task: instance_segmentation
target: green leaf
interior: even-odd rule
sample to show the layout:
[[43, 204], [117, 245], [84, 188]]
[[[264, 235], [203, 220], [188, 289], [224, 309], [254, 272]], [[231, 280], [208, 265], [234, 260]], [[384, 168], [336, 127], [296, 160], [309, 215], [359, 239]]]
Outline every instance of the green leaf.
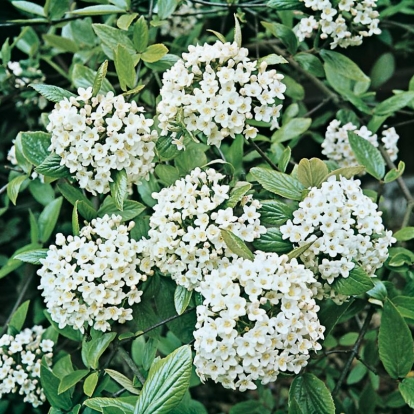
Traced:
[[125, 412], [125, 413], [132, 414], [134, 410], [135, 403], [138, 397], [130, 397], [106, 398], [98, 397], [85, 400], [83, 404], [90, 408], [99, 412], [103, 413], [103, 409], [106, 407], [114, 407], [119, 408]]
[[403, 108], [409, 104], [414, 100], [414, 91], [409, 91], [407, 92], [403, 92], [395, 95], [387, 99], [378, 105], [374, 110], [374, 114], [378, 116], [392, 115], [396, 111]]
[[298, 46], [298, 41], [296, 36], [291, 29], [284, 25], [279, 23], [275, 23], [261, 22], [262, 25], [268, 30], [269, 30], [272, 35], [281, 40], [281, 41], [287, 49], [292, 55], [295, 54]]
[[396, 232], [393, 236], [399, 241], [401, 242], [410, 240], [414, 238], [414, 227], [412, 227], [408, 226], [410, 227], [405, 227]]
[[45, 158], [42, 163], [37, 166], [35, 170], [40, 174], [50, 177], [55, 178], [61, 178], [70, 176], [69, 169], [65, 165], [61, 165], [62, 158], [58, 154], [52, 153]]
[[279, 142], [278, 143], [290, 140], [301, 135], [308, 130], [312, 122], [311, 118], [292, 118], [284, 125], [273, 134], [271, 139], [273, 143]]
[[95, 96], [99, 93], [100, 89], [101, 91], [102, 84], [106, 76], [108, 65], [108, 60], [105, 60], [99, 67], [94, 80], [93, 84], [92, 95]]
[[20, 332], [23, 326], [26, 319], [27, 314], [30, 303], [30, 300], [27, 300], [20, 305], [14, 313], [9, 323], [9, 329], [13, 328], [18, 332]]
[[87, 343], [84, 338], [82, 350], [82, 358], [85, 365], [86, 366], [93, 369], [98, 369], [99, 364], [99, 360], [102, 355], [117, 335], [116, 332], [106, 333], [96, 338], [92, 339]]
[[338, 305], [331, 300], [327, 301], [322, 301], [320, 305], [320, 311], [318, 314], [321, 325], [325, 326], [325, 330], [324, 334], [325, 338], [329, 335], [342, 316], [346, 313], [353, 301], [346, 302], [341, 305]]
[[388, 183], [393, 181], [400, 177], [404, 172], [405, 170], [405, 164], [403, 161], [399, 161], [397, 169], [393, 168], [392, 170], [388, 171], [383, 180], [386, 183]]
[[69, 99], [71, 97], [75, 97], [76, 95], [62, 88], [53, 85], [41, 84], [35, 84], [33, 83], [29, 85], [31, 87], [47, 99], [52, 102], [56, 103], [61, 101], [65, 99], [65, 98]]
[[113, 173], [112, 176], [113, 181], [110, 184], [110, 188], [112, 199], [115, 205], [119, 210], [123, 211], [123, 205], [128, 193], [128, 180], [126, 172], [123, 168], [122, 170], [118, 170]]
[[296, 248], [287, 254], [290, 260], [300, 257], [313, 243], [313, 241], [311, 242], [309, 242], [301, 246]]
[[411, 378], [406, 378], [401, 381], [403, 382], [400, 382], [398, 387], [401, 394], [404, 400], [407, 404], [409, 407], [414, 408], [414, 377], [409, 377]]
[[230, 231], [221, 229], [221, 235], [230, 251], [242, 258], [247, 259], [253, 261], [254, 259], [254, 255], [248, 248], [243, 240]]
[[254, 178], [261, 184], [263, 188], [273, 193], [289, 199], [294, 200], [300, 201], [302, 197], [302, 192], [304, 188], [298, 180], [291, 176], [284, 173], [279, 172], [265, 168], [259, 167], [253, 167], [250, 171]]
[[227, 41], [225, 37], [220, 33], [216, 31], [209, 29], [207, 29], [207, 31], [213, 33], [222, 43], [226, 43]]
[[124, 13], [127, 11], [124, 9], [122, 9], [113, 5], [107, 5], [103, 4], [103, 5], [90, 6], [79, 9], [78, 9], [71, 11], [71, 15], [72, 14], [83, 16], [95, 16], [100, 15], [115, 14]]
[[172, 140], [171, 136], [160, 136], [156, 143], [156, 149], [158, 154], [161, 159], [162, 160], [166, 160], [164, 161], [170, 160], [178, 156], [181, 152], [182, 151], [178, 150], [176, 145], [172, 144]]
[[171, 68], [179, 59], [179, 57], [175, 55], [171, 54], [166, 54], [160, 59], [156, 62], [152, 63], [145, 62], [145, 66], [149, 68], [150, 70], [158, 72], [163, 72]]
[[115, 204], [112, 197], [107, 197], [97, 213], [99, 217], [103, 217], [106, 214], [110, 215], [115, 214], [120, 215], [123, 221], [129, 221], [133, 219], [138, 216], [145, 211], [146, 207], [142, 204], [138, 202], [131, 200], [125, 200], [123, 204], [123, 209], [121, 212]]
[[305, 95], [305, 91], [302, 85], [288, 75], [284, 75], [283, 82], [286, 86], [286, 89], [285, 94], [295, 100], [299, 100], [300, 101], [304, 99]]
[[385, 83], [393, 76], [395, 69], [395, 59], [393, 54], [389, 52], [386, 52], [379, 57], [374, 64], [371, 71], [370, 75], [372, 88], [376, 89]]
[[14, 143], [15, 145], [15, 153], [16, 159], [18, 164], [27, 175], [30, 175], [32, 167], [32, 164], [27, 160], [23, 154], [22, 144], [21, 139], [21, 133], [18, 133]]
[[132, 394], [139, 395], [140, 391], [136, 388], [133, 386], [133, 382], [128, 378], [124, 375], [114, 370], [110, 369], [105, 369], [104, 371], [113, 379]]
[[279, 226], [285, 223], [289, 219], [293, 219], [293, 213], [296, 209], [296, 206], [289, 205], [280, 201], [276, 200], [265, 200], [261, 202], [262, 206], [259, 211], [261, 216], [260, 215], [260, 219], [263, 224], [267, 224], [275, 226]]
[[175, 183], [175, 181], [179, 179], [179, 172], [177, 168], [173, 166], [169, 165], [162, 164], [158, 164], [155, 168], [155, 172], [156, 174], [164, 185], [169, 186]]
[[134, 88], [123, 93], [122, 95], [125, 96], [133, 95], [138, 93], [143, 89], [145, 88], [145, 85], [139, 85]]
[[187, 308], [191, 300], [193, 292], [181, 286], [177, 285], [174, 295], [174, 304], [178, 315], [181, 315]]
[[58, 394], [59, 382], [60, 384], [59, 378], [47, 367], [46, 363], [42, 360], [40, 371], [40, 379], [42, 387], [48, 401], [53, 408], [55, 408], [67, 411], [72, 408], [72, 403], [70, 395], [70, 391], [63, 392], [62, 394]]
[[304, 414], [304, 413], [295, 398], [289, 398], [288, 413], [289, 414]]
[[98, 215], [91, 201], [85, 196], [81, 190], [73, 186], [67, 182], [58, 182], [57, 188], [66, 200], [68, 200], [74, 207], [77, 201], [78, 201], [77, 207], [79, 212], [86, 220], [90, 221]]
[[92, 372], [85, 380], [83, 386], [83, 390], [85, 394], [86, 395], [90, 397], [92, 396], [96, 388], [99, 378], [99, 373], [97, 372]]
[[70, 39], [60, 36], [52, 34], [43, 34], [42, 36], [44, 41], [48, 44], [53, 47], [61, 50], [65, 52], [76, 53], [79, 49], [77, 43]]
[[175, 164], [179, 171], [181, 175], [186, 175], [192, 170], [197, 167], [201, 167], [207, 164], [208, 161], [204, 151], [198, 148], [190, 148], [185, 151], [181, 151], [179, 155], [175, 158]]
[[366, 273], [362, 268], [356, 265], [349, 273], [349, 277], [345, 278], [341, 276], [335, 279], [331, 286], [338, 293], [345, 295], [357, 295], [362, 294], [372, 289], [374, 285], [372, 280]]
[[324, 382], [319, 379], [314, 375], [309, 373], [306, 373], [295, 378], [291, 385], [289, 392], [289, 406], [291, 400], [295, 399], [303, 414], [335, 414], [335, 406], [331, 395]]
[[242, 36], [240, 24], [236, 14], [234, 14], [235, 23], [234, 36], [234, 41], [239, 48], [242, 47]]
[[11, 59], [11, 48], [9, 42], [9, 38], [7, 38], [4, 42], [1, 48], [1, 50], [0, 52], [3, 66], [7, 66], [7, 65]]
[[363, 138], [351, 131], [348, 131], [348, 136], [351, 147], [353, 151], [358, 162], [365, 167], [368, 173], [379, 180], [381, 180], [385, 173], [385, 163], [379, 150], [372, 145], [369, 141]]
[[59, 395], [73, 387], [87, 375], [89, 374], [89, 370], [76, 370], [62, 378], [59, 385], [58, 392]]
[[265, 61], [268, 65], [283, 64], [288, 63], [288, 62], [283, 56], [275, 54], [271, 54], [261, 58], [258, 60], [259, 66], [261, 62]]
[[72, 226], [73, 236], [79, 236], [80, 230], [79, 222], [78, 207], [79, 201], [76, 201], [72, 211]]
[[135, 408], [134, 414], [167, 414], [179, 404], [183, 397], [189, 386], [192, 367], [192, 360], [191, 349], [188, 344], [179, 348], [166, 357], [153, 363], [149, 372], [148, 377], [143, 387]]
[[252, 187], [251, 183], [241, 181], [236, 183], [235, 187], [231, 190], [229, 197], [225, 202], [223, 206], [225, 208], [231, 207], [232, 208], [236, 207], [237, 204], [242, 200], [245, 195]]
[[309, 160], [304, 157], [299, 163], [297, 170], [297, 177], [303, 186], [307, 188], [314, 187], [319, 187], [322, 182], [323, 182], [329, 171], [325, 163], [317, 158], [313, 158]]
[[19, 175], [12, 179], [7, 185], [7, 195], [12, 203], [16, 206], [16, 202], [19, 192], [20, 188], [23, 183], [28, 177], [27, 175]]
[[304, 70], [317, 77], [321, 77], [321, 78], [325, 77], [325, 73], [322, 62], [316, 56], [309, 53], [299, 53], [294, 56], [294, 58]]
[[229, 414], [270, 414], [270, 411], [265, 408], [260, 402], [261, 401], [253, 400], [249, 400], [247, 401], [239, 402], [231, 408]]
[[[76, 88], [80, 88], [80, 87], [84, 88], [93, 87], [95, 83], [95, 80], [97, 76], [97, 72], [92, 70], [84, 65], [79, 64], [75, 64], [72, 73], [72, 79], [74, 84]], [[107, 79], [103, 79], [99, 93], [105, 94], [110, 91], [114, 91], [112, 86]]]
[[334, 176], [337, 178], [343, 177], [349, 179], [356, 175], [358, 175], [365, 171], [365, 167], [363, 166], [356, 166], [354, 167], [346, 167], [337, 169], [332, 171], [326, 176], [324, 181], [326, 181], [329, 177]]
[[124, 46], [119, 43], [117, 47], [114, 51], [114, 61], [116, 70], [120, 84], [121, 90], [126, 91], [128, 87], [133, 88], [135, 84], [135, 80], [136, 76], [134, 67], [133, 58]]
[[40, 165], [47, 157], [49, 154], [48, 148], [51, 142], [51, 134], [39, 131], [35, 132], [22, 132], [21, 135], [22, 150], [24, 155], [26, 159], [36, 166]]
[[[6, 263], [0, 270], [0, 279], [4, 277], [21, 266], [23, 263], [22, 261], [12, 258], [11, 257]], [[15, 251], [12, 257], [16, 256], [20, 253], [31, 250], [41, 247], [38, 243], [31, 243]]]
[[123, 30], [127, 31], [132, 23], [138, 15], [138, 13], [134, 13], [136, 12], [133, 13], [125, 14], [119, 17], [117, 21], [117, 27]]
[[148, 46], [144, 52], [142, 53], [141, 57], [144, 62], [152, 63], [158, 61], [165, 55], [168, 53], [168, 49], [165, 45], [161, 44], [154, 44], [149, 46]]
[[398, 308], [397, 309], [401, 315], [405, 318], [414, 319], [414, 297], [406, 296], [395, 296], [392, 300], [394, 305]]
[[42, 17], [46, 17], [43, 7], [37, 4], [31, 2], [25, 1], [12, 1], [13, 6], [23, 11], [28, 13], [37, 15]]
[[303, 7], [303, 2], [302, 2], [298, 0], [269, 0], [266, 4], [269, 8], [274, 8], [278, 11], [291, 10], [301, 10], [305, 7]]
[[63, 199], [64, 198], [60, 197], [51, 202], [50, 204], [46, 206], [39, 216], [38, 221], [40, 236], [40, 240], [44, 243], [49, 239], [54, 229], [58, 219]]
[[139, 53], [143, 53], [146, 49], [148, 45], [149, 35], [147, 23], [144, 16], [141, 16], [138, 20], [134, 25], [133, 30], [133, 43], [136, 49]]
[[177, 1], [175, 0], [158, 0], [157, 4], [158, 6], [158, 11], [157, 13], [160, 20], [163, 20], [169, 18], [174, 12], [177, 6]]
[[70, 0], [61, 0], [57, 1], [51, 0], [47, 0], [44, 9], [45, 14], [52, 20], [59, 19], [65, 14], [65, 12], [69, 10], [70, 4]]
[[378, 338], [379, 352], [380, 359], [383, 364], [385, 369], [392, 378], [396, 379], [405, 377], [410, 371], [414, 362], [413, 339], [410, 331], [404, 319], [400, 314], [390, 299], [387, 299], [384, 304]]
[[40, 259], [44, 259], [47, 255], [48, 249], [34, 249], [36, 250], [31, 250], [20, 253], [14, 256], [13, 258], [19, 260], [23, 262], [30, 263], [35, 265], [39, 265], [41, 264]]
[[279, 229], [275, 228], [269, 228], [266, 233], [261, 235], [261, 237], [253, 242], [253, 246], [257, 249], [266, 252], [275, 252], [279, 254], [283, 254], [291, 252], [293, 248], [292, 244], [288, 240], [284, 240], [281, 233]]

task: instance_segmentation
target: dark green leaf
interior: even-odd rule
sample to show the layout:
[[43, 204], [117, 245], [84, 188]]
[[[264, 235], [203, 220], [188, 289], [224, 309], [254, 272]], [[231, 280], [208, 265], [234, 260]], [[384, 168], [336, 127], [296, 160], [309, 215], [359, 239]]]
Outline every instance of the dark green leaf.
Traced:
[[67, 182], [62, 181], [58, 183], [57, 187], [63, 196], [74, 206], [78, 200], [78, 211], [86, 220], [90, 221], [97, 216], [97, 213], [93, 206], [92, 202], [85, 196], [81, 190], [71, 185]]
[[260, 167], [253, 167], [250, 171], [254, 178], [267, 190], [271, 192], [281, 196], [289, 199], [294, 200], [300, 201], [302, 197], [302, 192], [304, 188], [300, 182], [292, 176], [279, 172], [272, 170]]
[[406, 92], [403, 92], [389, 98], [379, 104], [374, 110], [374, 114], [378, 116], [390, 115], [396, 111], [405, 107], [414, 100], [414, 91], [410, 91]]
[[293, 399], [296, 401], [303, 414], [335, 414], [335, 406], [331, 395], [325, 384], [313, 374], [308, 373], [296, 377], [291, 385], [289, 392], [289, 402]]
[[181, 175], [185, 175], [195, 168], [200, 167], [206, 165], [208, 161], [206, 156], [204, 152], [198, 148], [189, 148], [185, 151], [181, 151], [179, 155], [176, 157], [175, 162], [176, 167], [178, 168]]
[[370, 290], [374, 285], [371, 279], [361, 267], [355, 266], [349, 273], [349, 277], [345, 278], [341, 276], [335, 279], [331, 286], [338, 293], [345, 295], [357, 295], [362, 294]]
[[51, 0], [47, 0], [44, 9], [45, 13], [51, 20], [60, 19], [65, 13], [65, 12], [69, 10], [70, 4], [70, 0], [61, 0], [57, 1]]
[[296, 36], [292, 30], [288, 27], [284, 25], [279, 23], [275, 23], [261, 22], [261, 23], [266, 29], [270, 31], [272, 35], [281, 40], [284, 45], [291, 54], [295, 54], [298, 46], [298, 41]]
[[410, 371], [414, 362], [413, 339], [410, 331], [404, 319], [400, 314], [391, 300], [387, 299], [384, 304], [378, 338], [379, 352], [380, 359], [383, 364], [385, 369], [392, 378], [396, 379], [405, 377]]
[[46, 158], [49, 154], [48, 148], [51, 142], [51, 135], [48, 133], [39, 131], [35, 132], [22, 132], [21, 135], [22, 150], [24, 155], [26, 159], [36, 166], [40, 165]]
[[73, 387], [87, 375], [89, 374], [89, 370], [76, 370], [62, 378], [59, 385], [58, 392], [59, 395]]
[[348, 131], [348, 136], [351, 147], [353, 151], [358, 162], [365, 167], [368, 173], [379, 180], [384, 176], [385, 172], [385, 163], [379, 150], [372, 145], [369, 141], [363, 138], [351, 131]]
[[33, 84], [28, 85], [34, 89], [43, 96], [50, 101], [56, 103], [61, 101], [65, 99], [65, 98], [69, 99], [71, 97], [75, 97], [76, 95], [66, 90], [59, 87], [53, 85], [41, 84], [37, 84], [31, 83]]
[[120, 215], [124, 221], [128, 221], [133, 219], [145, 211], [146, 207], [142, 204], [138, 202], [131, 200], [125, 200], [123, 204], [123, 209], [124, 210], [120, 211], [115, 204], [112, 197], [107, 197], [102, 205], [98, 211], [98, 216], [102, 217], [106, 214], [110, 215], [115, 214]]
[[233, 406], [230, 410], [229, 414], [270, 414], [270, 411], [265, 408], [259, 401], [255, 400], [248, 400], [250, 401], [246, 401], [240, 402]]
[[261, 237], [253, 242], [253, 246], [257, 249], [266, 252], [275, 252], [279, 254], [284, 254], [292, 251], [293, 247], [289, 240], [284, 240], [281, 233], [279, 229], [273, 228], [269, 228], [265, 234], [261, 235]]
[[176, 145], [172, 144], [172, 138], [169, 136], [160, 136], [156, 143], [156, 147], [158, 154], [162, 160], [166, 160], [164, 161], [170, 160], [178, 156], [181, 152], [182, 151], [178, 150]]
[[288, 122], [275, 132], [272, 136], [272, 143], [288, 141], [296, 137], [301, 135], [308, 130], [312, 122], [312, 118], [292, 118]]
[[20, 332], [23, 326], [26, 319], [27, 314], [30, 303], [30, 300], [27, 300], [20, 305], [14, 313], [9, 323], [9, 328], [13, 328], [18, 332]]
[[30, 250], [16, 255], [12, 258], [19, 260], [23, 262], [39, 265], [41, 264], [40, 259], [46, 258], [48, 249], [37, 249], [35, 250]]
[[57, 323], [52, 320], [50, 315], [45, 309], [44, 313], [46, 317], [50, 323], [59, 334], [63, 336], [76, 342], [78, 342], [82, 341], [82, 335], [80, 331], [68, 326], [62, 329], [59, 328]]
[[378, 88], [389, 80], [393, 76], [395, 69], [395, 59], [393, 54], [389, 52], [386, 52], [379, 57], [372, 68], [370, 76], [371, 78], [371, 83], [373, 90]]
[[63, 199], [64, 198], [60, 197], [51, 202], [50, 204], [46, 206], [39, 216], [38, 221], [40, 236], [40, 240], [44, 243], [49, 239], [54, 229], [58, 219]]
[[128, 180], [126, 172], [123, 168], [122, 170], [118, 170], [113, 173], [112, 176], [113, 181], [110, 184], [110, 188], [112, 200], [117, 208], [122, 211], [123, 209], [123, 205], [128, 193]]
[[61, 178], [70, 176], [69, 169], [65, 165], [61, 165], [62, 158], [58, 154], [52, 153], [45, 158], [42, 163], [37, 166], [35, 170], [40, 174], [50, 177], [55, 178]]
[[99, 360], [102, 355], [111, 343], [115, 338], [117, 334], [114, 332], [106, 333], [99, 337], [95, 338], [88, 342], [84, 341], [83, 344], [83, 348], [86, 348], [86, 352], [84, 354], [84, 349], [82, 349], [82, 357], [86, 366], [94, 369], [98, 369], [99, 364]]
[[295, 60], [299, 63], [302, 68], [314, 76], [323, 78], [325, 75], [325, 73], [322, 62], [314, 55], [307, 53], [299, 53], [294, 56]]
[[302, 10], [304, 7], [303, 2], [302, 2], [298, 0], [270, 0], [266, 3], [268, 7], [274, 8], [278, 11], [291, 10]]
[[176, 167], [169, 165], [162, 164], [158, 164], [155, 169], [155, 172], [164, 185], [169, 186], [175, 183], [175, 181], [179, 179], [180, 178], [178, 169]]
[[414, 409], [414, 377], [409, 377], [411, 378], [406, 378], [401, 382], [399, 384], [399, 390], [404, 400], [407, 404], [410, 407]]
[[242, 258], [247, 259], [253, 261], [254, 259], [254, 255], [248, 248], [243, 240], [230, 231], [222, 229], [221, 231], [221, 235], [230, 251]]
[[134, 25], [133, 30], [133, 42], [136, 49], [139, 53], [143, 53], [146, 49], [148, 45], [149, 35], [148, 31], [148, 27], [144, 16], [141, 16], [138, 20]]
[[325, 338], [327, 337], [343, 315], [344, 315], [350, 306], [353, 301], [346, 302], [341, 305], [338, 305], [329, 299], [328, 301], [321, 302], [320, 306], [321, 308], [319, 313], [318, 313], [321, 324], [326, 327], [324, 334]]
[[167, 54], [157, 61], [153, 63], [151, 63], [145, 62], [145, 66], [149, 68], [150, 70], [155, 71], [163, 72], [172, 67], [179, 59], [179, 57], [175, 55], [166, 53]]
[[304, 99], [305, 95], [305, 91], [302, 85], [295, 80], [291, 77], [286, 75], [284, 75], [283, 82], [286, 86], [286, 90], [285, 92], [286, 96], [287, 96], [295, 100], [299, 100], [300, 101]]
[[396, 307], [400, 314], [405, 318], [409, 318], [414, 320], [414, 297], [406, 296], [397, 296], [392, 299], [393, 303]]
[[260, 219], [262, 223], [277, 226], [284, 224], [288, 219], [292, 219], [296, 206], [289, 205], [280, 201], [276, 200], [266, 200], [261, 202], [262, 206], [259, 211], [261, 215]]
[[165, 358], [154, 362], [149, 372], [148, 377], [143, 387], [135, 408], [134, 414], [167, 414], [179, 404], [189, 386], [191, 373], [192, 361], [191, 349], [188, 344], [179, 348]]

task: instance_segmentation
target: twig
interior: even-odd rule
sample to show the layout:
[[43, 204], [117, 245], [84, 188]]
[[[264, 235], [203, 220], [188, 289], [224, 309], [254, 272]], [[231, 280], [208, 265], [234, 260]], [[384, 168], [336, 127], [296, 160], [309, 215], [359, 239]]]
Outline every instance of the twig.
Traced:
[[278, 171], [280, 170], [267, 156], [256, 143], [252, 140], [248, 140], [248, 141], [256, 150], [262, 157], [273, 169]]
[[372, 317], [375, 311], [375, 310], [372, 306], [369, 310], [366, 318], [356, 341], [352, 349], [349, 357], [342, 371], [334, 389], [331, 396], [336, 396], [340, 389], [344, 380], [350, 369], [352, 363], [354, 359], [358, 354], [359, 348], [365, 335], [367, 331]]
[[365, 367], [376, 375], [379, 375], [377, 371], [363, 360], [363, 359], [358, 353], [355, 357], [356, 359], [362, 363]]
[[8, 183], [6, 184], [2, 187], [0, 189], [0, 194], [4, 193], [6, 190], [8, 186]]
[[331, 97], [326, 97], [328, 98], [323, 99], [320, 103], [310, 110], [305, 114], [304, 113], [303, 117], [308, 117], [312, 114], [319, 110], [321, 108], [331, 100]]
[[203, 5], [219, 7], [228, 8], [248, 8], [263, 7], [267, 7], [267, 3], [256, 3], [252, 2], [249, 4], [237, 4], [219, 3], [215, 3], [203, 0], [190, 0], [194, 3], [195, 3]]
[[139, 369], [126, 350], [121, 346], [119, 346], [117, 350], [120, 355], [130, 368], [134, 374], [138, 379], [141, 383], [142, 385], [144, 384], [146, 379], [144, 378]]

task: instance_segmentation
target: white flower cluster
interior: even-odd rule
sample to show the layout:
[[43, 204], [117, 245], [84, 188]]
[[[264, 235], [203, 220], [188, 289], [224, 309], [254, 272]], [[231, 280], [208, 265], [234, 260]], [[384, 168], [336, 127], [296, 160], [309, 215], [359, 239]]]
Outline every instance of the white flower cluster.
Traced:
[[259, 202], [246, 195], [239, 204], [240, 215], [236, 209], [220, 207], [225, 200], [229, 198], [230, 187], [219, 182], [225, 177], [213, 169], [209, 169], [205, 172], [197, 168], [184, 178], [176, 181], [174, 185], [163, 189], [159, 192], [152, 195], [158, 202], [154, 207], [154, 212], [151, 217], [148, 243], [150, 247], [150, 255], [155, 264], [163, 273], [170, 274], [176, 283], [191, 290], [198, 286], [204, 276], [219, 265], [221, 258], [234, 256], [227, 247], [221, 235], [220, 230], [225, 229], [230, 231], [245, 241], [250, 242], [257, 238], [266, 231], [265, 227], [260, 225], [259, 214], [257, 210], [260, 206]]
[[[321, 145], [323, 149], [321, 153], [325, 155], [331, 160], [336, 161], [339, 167], [345, 167], [354, 166], [359, 164], [350, 145], [348, 137], [348, 131], [352, 131], [368, 141], [377, 148], [379, 144], [377, 135], [368, 130], [365, 125], [358, 129], [355, 125], [350, 122], [342, 126], [340, 120], [334, 119], [328, 126], [325, 136], [325, 139]], [[383, 136], [381, 140], [392, 161], [393, 161], [397, 158], [398, 150], [397, 144], [399, 137], [394, 128], [390, 128], [382, 132]]]
[[160, 30], [162, 35], [165, 36], [167, 35], [176, 38], [189, 33], [194, 27], [202, 16], [201, 14], [197, 14], [201, 6], [200, 4], [194, 4], [190, 1], [186, 0], [181, 4], [173, 14], [173, 15], [169, 17], [161, 27]]
[[373, 276], [376, 270], [382, 266], [388, 256], [388, 247], [395, 241], [391, 231], [385, 231], [381, 217], [381, 212], [376, 211], [378, 206], [362, 193], [359, 180], [346, 179], [342, 177], [337, 182], [336, 177], [332, 176], [318, 188], [312, 188], [307, 196], [299, 205], [299, 209], [294, 212], [294, 218], [280, 228], [283, 239], [288, 239], [296, 246], [302, 246], [312, 241], [311, 245], [300, 257], [305, 265], [323, 280], [326, 293], [339, 303], [347, 298], [335, 293], [330, 286], [337, 277], [347, 278], [357, 263], [369, 276]]
[[197, 325], [194, 334], [196, 355], [194, 361], [197, 373], [203, 381], [210, 378], [226, 387], [243, 391], [256, 388], [254, 381], [259, 380], [264, 384], [275, 381], [280, 372], [292, 372], [297, 374], [307, 363], [310, 351], [321, 349], [317, 341], [323, 338], [324, 327], [320, 324], [317, 313], [319, 309], [313, 297], [315, 293], [311, 286], [316, 282], [313, 273], [294, 259], [290, 261], [286, 255], [279, 256], [275, 253], [265, 253], [258, 251], [253, 261], [238, 258], [228, 265], [212, 271], [201, 284], [199, 289], [205, 298], [203, 305], [197, 307]]
[[381, 30], [378, 28], [379, 20], [379, 13], [375, 10], [376, 6], [377, 0], [342, 0], [338, 1], [320, 0], [299, 0], [305, 3], [305, 6], [317, 12], [317, 19], [313, 16], [302, 18], [299, 23], [295, 26], [294, 31], [299, 40], [302, 41], [306, 38], [311, 37], [314, 31], [320, 29], [321, 33], [321, 39], [326, 39], [330, 36], [333, 40], [330, 44], [332, 50], [338, 46], [346, 48], [349, 46], [356, 46], [361, 44], [364, 37], [369, 37], [375, 34], [380, 34]]
[[218, 41], [213, 45], [189, 46], [189, 53], [183, 53], [182, 58], [170, 69], [164, 73], [161, 91], [161, 100], [157, 108], [162, 135], [171, 134], [179, 150], [184, 147], [184, 135], [178, 138], [176, 130], [184, 127], [191, 133], [202, 132], [207, 138], [207, 143], [219, 147], [223, 139], [228, 136], [235, 138], [235, 134], [244, 134], [246, 138], [254, 138], [259, 130], [247, 123], [251, 119], [271, 123], [271, 128], [278, 128], [278, 119], [282, 105], [278, 105], [276, 99], [283, 100], [286, 87], [280, 80], [284, 77], [273, 69], [268, 71], [266, 62], [259, 63], [248, 58], [248, 49], [239, 47], [234, 43], [223, 43]]
[[135, 102], [127, 103], [122, 95], [116, 96], [110, 91], [105, 95], [92, 96], [92, 88], [79, 88], [77, 97], [63, 100], [56, 104], [55, 108], [49, 116], [49, 123], [46, 129], [52, 133], [51, 143], [49, 150], [54, 152], [62, 158], [61, 165], [66, 165], [79, 182], [79, 186], [94, 194], [101, 193], [106, 193], [110, 191], [109, 183], [112, 181], [111, 174], [117, 170], [125, 169], [129, 184], [140, 183], [143, 179], [147, 179], [154, 166], [156, 131], [150, 131], [154, 120], [146, 119], [143, 114], [143, 108], [137, 106]]
[[30, 329], [28, 327], [14, 336], [6, 334], [0, 338], [0, 399], [3, 399], [4, 394], [17, 393], [24, 396], [24, 401], [29, 403], [36, 407], [42, 404], [46, 399], [40, 383], [40, 372], [42, 357], [45, 356], [46, 363], [50, 366], [52, 361], [53, 341], [46, 339], [42, 339], [42, 335], [46, 330], [40, 326], [35, 326]]
[[150, 261], [146, 254], [144, 258], [140, 258], [144, 246], [129, 237], [129, 231], [133, 227], [134, 221], [128, 226], [121, 224], [121, 216], [106, 216], [92, 220], [91, 224], [82, 228], [79, 236], [65, 238], [61, 233], [56, 236], [56, 245], [50, 246], [46, 259], [41, 259], [42, 267], [37, 273], [41, 278], [39, 289], [43, 290], [42, 295], [53, 320], [62, 328], [68, 325], [79, 330], [83, 333], [87, 324], [97, 330], [106, 331], [111, 330], [110, 321], [116, 321], [123, 323], [132, 319], [132, 311], [131, 306], [141, 301], [142, 292], [137, 285], [152, 274]]

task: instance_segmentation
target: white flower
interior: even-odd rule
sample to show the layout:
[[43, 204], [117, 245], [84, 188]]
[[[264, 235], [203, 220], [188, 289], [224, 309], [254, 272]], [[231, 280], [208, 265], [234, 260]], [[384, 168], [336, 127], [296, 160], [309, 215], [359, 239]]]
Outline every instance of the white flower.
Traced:
[[[249, 119], [261, 120], [270, 123], [272, 128], [276, 127], [280, 108], [277, 99], [283, 100], [286, 87], [280, 80], [284, 77], [273, 69], [268, 71], [266, 62], [259, 63], [249, 59], [247, 49], [238, 47], [235, 43], [224, 43], [217, 41], [214, 45], [190, 46], [188, 53], [183, 53], [182, 58], [170, 69], [164, 73], [161, 91], [161, 100], [157, 107], [158, 116], [162, 135], [170, 134], [178, 147], [183, 149], [183, 137], [177, 138], [177, 121], [179, 128], [185, 128], [189, 131], [197, 133], [201, 132], [207, 139], [207, 144], [219, 146], [225, 137], [230, 136], [234, 138], [236, 134], [243, 134], [248, 138], [254, 138], [258, 133], [257, 129], [249, 125]], [[262, 108], [258, 113], [257, 107]]]
[[[337, 181], [333, 175], [318, 188], [312, 188], [307, 196], [299, 205], [299, 209], [294, 212], [294, 218], [281, 227], [282, 237], [289, 240], [299, 246], [313, 242], [307, 250], [301, 255], [301, 259], [307, 268], [313, 271], [324, 284], [325, 295], [340, 303], [348, 298], [336, 293], [330, 285], [339, 277], [347, 278], [357, 263], [369, 276], [374, 276], [376, 270], [382, 266], [388, 256], [388, 248], [395, 240], [390, 232], [385, 230], [381, 218], [381, 212], [377, 211], [378, 206], [362, 193], [359, 180], [346, 179], [342, 177]], [[313, 226], [311, 231], [306, 228], [309, 223]]]
[[[143, 250], [145, 246], [129, 237], [129, 230], [133, 228], [132, 222], [129, 227], [121, 223], [121, 217], [116, 215], [106, 216], [92, 220], [91, 224], [82, 228], [79, 237], [56, 235], [60, 247], [50, 246], [47, 257], [42, 260], [42, 268], [37, 271], [41, 277], [39, 289], [43, 290], [42, 295], [53, 320], [62, 328], [68, 325], [83, 332], [88, 325], [104, 332], [111, 329], [109, 321], [117, 321], [123, 323], [132, 319], [132, 311], [131, 306], [141, 301], [142, 291], [138, 290], [137, 286], [141, 281], [145, 281], [152, 272], [148, 263], [148, 254], [142, 264], [141, 259]], [[50, 342], [44, 342], [41, 346], [46, 350], [50, 348]]]
[[79, 186], [94, 194], [101, 193], [106, 193], [110, 191], [109, 184], [112, 180], [111, 174], [120, 170], [125, 170], [128, 178], [128, 185], [139, 184], [143, 179], [147, 179], [154, 168], [155, 144], [157, 133], [149, 128], [153, 125], [153, 120], [146, 119], [143, 114], [143, 108], [137, 107], [135, 102], [127, 103], [122, 95], [116, 96], [111, 92], [93, 97], [91, 88], [79, 88], [77, 97], [63, 100], [56, 104], [54, 109], [49, 116], [48, 130], [52, 135], [49, 150], [57, 154], [62, 158], [61, 164], [66, 166], [79, 182]]
[[43, 356], [46, 364], [50, 367], [53, 355], [52, 353], [54, 344], [52, 340], [41, 339], [45, 329], [39, 325], [34, 327], [25, 329], [16, 335], [3, 335], [0, 339], [0, 399], [3, 399], [5, 394], [12, 393], [17, 393], [24, 396], [24, 402], [30, 403], [33, 407], [37, 407], [45, 402], [46, 398], [40, 384], [40, 366]]

